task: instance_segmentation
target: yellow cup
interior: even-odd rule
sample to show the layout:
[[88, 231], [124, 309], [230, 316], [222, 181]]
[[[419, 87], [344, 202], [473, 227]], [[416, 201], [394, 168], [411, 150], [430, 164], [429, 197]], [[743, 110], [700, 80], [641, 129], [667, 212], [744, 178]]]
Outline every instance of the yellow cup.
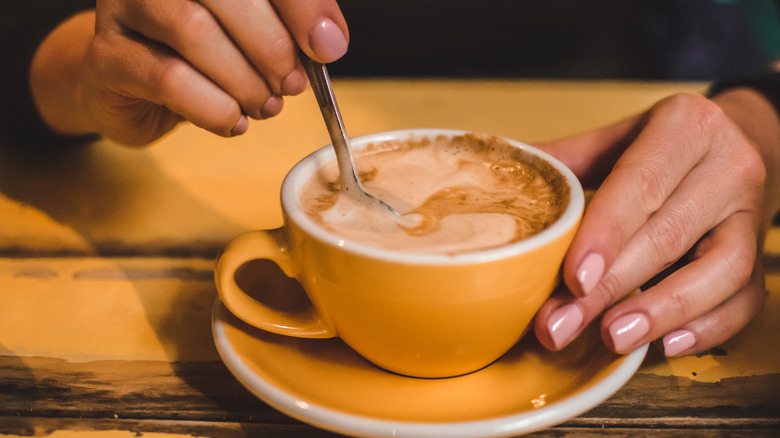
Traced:
[[[267, 331], [284, 335], [313, 338], [339, 337], [367, 360], [384, 369], [408, 376], [434, 378], [462, 375], [485, 367], [507, 352], [523, 335], [537, 310], [548, 297], [557, 283], [559, 268], [582, 215], [584, 198], [581, 186], [572, 172], [556, 159], [530, 146], [507, 140], [511, 144], [551, 164], [568, 182], [570, 195], [568, 205], [559, 219], [545, 230], [527, 239], [495, 249], [451, 255], [429, 255], [379, 249], [360, 244], [322, 229], [303, 212], [300, 203], [301, 188], [322, 165], [334, 159], [333, 147], [322, 148], [299, 162], [285, 178], [280, 192], [285, 225], [280, 229], [252, 231], [238, 236], [228, 244], [219, 256], [216, 267], [216, 282], [221, 300], [230, 311], [249, 324]], [[309, 312], [291, 314], [273, 308], [250, 296], [237, 285], [234, 275], [242, 266], [256, 259], [272, 260], [287, 274], [301, 283], [312, 304]], [[462, 131], [418, 129], [382, 133], [356, 138], [351, 141], [353, 149], [358, 150], [370, 143], [396, 139], [463, 135]]]

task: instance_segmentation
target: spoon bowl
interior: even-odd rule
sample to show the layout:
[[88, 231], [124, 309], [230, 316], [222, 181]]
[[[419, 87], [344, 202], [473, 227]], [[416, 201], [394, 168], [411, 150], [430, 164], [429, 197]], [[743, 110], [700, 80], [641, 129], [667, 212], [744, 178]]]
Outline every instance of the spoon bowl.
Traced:
[[322, 114], [334, 148], [339, 171], [339, 180], [341, 187], [341, 195], [349, 196], [358, 203], [398, 222], [402, 216], [393, 208], [381, 200], [366, 192], [360, 181], [354, 162], [349, 141], [330, 81], [326, 66], [313, 60], [301, 51], [300, 58], [308, 77]]

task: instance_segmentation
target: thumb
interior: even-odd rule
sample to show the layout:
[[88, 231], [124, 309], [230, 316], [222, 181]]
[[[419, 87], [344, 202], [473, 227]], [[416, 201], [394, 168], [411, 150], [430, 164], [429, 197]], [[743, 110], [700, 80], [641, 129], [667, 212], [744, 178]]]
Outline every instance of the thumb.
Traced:
[[327, 63], [332, 62], [342, 57], [346, 53], [349, 42], [349, 33], [347, 24], [335, 0], [310, 0], [303, 6], [301, 0], [272, 0], [274, 7], [284, 22], [301, 49], [310, 57], [318, 62]]

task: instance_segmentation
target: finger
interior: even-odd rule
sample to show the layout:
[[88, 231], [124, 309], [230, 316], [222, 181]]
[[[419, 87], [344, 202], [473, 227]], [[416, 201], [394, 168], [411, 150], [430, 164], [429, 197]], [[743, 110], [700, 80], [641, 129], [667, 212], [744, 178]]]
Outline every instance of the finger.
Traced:
[[[281, 98], [274, 94], [266, 81], [239, 49], [212, 12], [199, 3], [189, 0], [156, 1], [149, 0], [138, 2], [124, 2], [124, 10], [115, 13], [115, 19], [124, 26], [150, 40], [155, 41], [171, 48], [196, 69], [233, 97], [250, 117], [258, 119], [270, 117], [277, 114], [281, 109]], [[281, 28], [280, 24], [276, 22], [275, 28]]]
[[718, 307], [738, 291], [746, 287], [751, 280], [756, 262], [758, 249], [757, 243], [760, 224], [760, 218], [753, 213], [741, 212], [731, 216], [709, 234], [696, 250], [692, 261], [640, 295], [616, 304], [602, 318], [602, 335], [606, 344], [619, 353], [627, 353], [696, 319]]
[[594, 296], [576, 297], [563, 284], [556, 291], [543, 305], [537, 313], [534, 320], [534, 331], [541, 344], [552, 351], [557, 351], [564, 348], [581, 334], [583, 330], [603, 312], [603, 303]]
[[[576, 295], [588, 294], [598, 285], [602, 288], [607, 288], [606, 294], [621, 294], [633, 289], [614, 290], [620, 284], [604, 284], [603, 278], [619, 253], [636, 232], [667, 200], [683, 179], [702, 159], [708, 152], [709, 140], [700, 138], [702, 134], [690, 126], [701, 113], [708, 114], [713, 112], [714, 104], [700, 96], [679, 96], [660, 102], [648, 114], [646, 123], [631, 145], [620, 158], [592, 199], [564, 263], [564, 279]], [[693, 112], [694, 116], [688, 116], [692, 109], [700, 109]]]
[[[115, 37], [96, 36], [90, 49], [88, 61], [93, 67], [95, 74], [109, 91], [121, 95], [145, 100], [167, 109], [189, 120], [194, 124], [222, 136], [231, 136], [234, 128], [239, 125], [242, 118], [241, 110], [237, 102], [223, 90], [201, 74], [165, 47], [109, 34]], [[149, 116], [146, 114], [137, 114], [138, 118]], [[104, 111], [112, 109], [99, 108]]]
[[[208, 10], [214, 14], [231, 39], [240, 49], [249, 61], [262, 75], [273, 91], [279, 95], [292, 95], [301, 93], [307, 85], [307, 79], [298, 57], [298, 47], [288, 29], [271, 3], [267, 0], [242, 1], [239, 8], [235, 2], [221, 0], [201, 0]], [[299, 11], [307, 10], [309, 6], [298, 0]]]
[[[707, 159], [691, 170], [668, 197], [663, 206], [649, 217], [625, 244], [609, 269], [602, 278], [602, 287], [598, 291], [606, 306], [622, 297], [621, 291], [635, 290], [675, 263], [693, 247], [704, 235], [740, 210], [755, 211], [760, 202], [752, 191], [745, 188], [740, 182], [730, 181], [726, 185], [728, 189], [713, 189], [724, 182], [723, 169], [728, 168], [726, 164], [720, 165]], [[744, 238], [749, 242], [755, 243], [757, 231], [754, 225]], [[734, 172], [740, 173], [735, 167]]]
[[563, 348], [576, 338], [579, 334], [590, 321], [586, 320], [582, 306], [577, 303], [577, 299], [567, 289], [563, 283], [542, 306], [537, 313], [534, 319], [534, 331], [537, 338], [543, 346], [552, 351], [557, 351]]
[[741, 330], [760, 312], [767, 297], [763, 272], [760, 265], [757, 265], [750, 283], [725, 302], [710, 312], [685, 325], [665, 335], [658, 343], [661, 350], [667, 357], [679, 356], [695, 354], [706, 351], [721, 344], [735, 335]]
[[324, 63], [332, 62], [342, 57], [347, 51], [349, 39], [349, 34], [346, 22], [335, 0], [272, 0], [274, 6], [301, 49], [314, 60]]

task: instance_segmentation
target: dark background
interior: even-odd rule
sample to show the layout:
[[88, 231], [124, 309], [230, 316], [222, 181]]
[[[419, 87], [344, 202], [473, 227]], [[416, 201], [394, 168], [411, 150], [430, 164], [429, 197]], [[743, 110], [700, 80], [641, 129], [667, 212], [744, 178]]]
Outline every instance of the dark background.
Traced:
[[777, 51], [778, 35], [777, 4], [770, 0], [723, 1], [707, 0], [338, 0], [350, 28], [350, 47], [346, 56], [329, 67], [333, 76], [452, 76], [608, 79], [659, 79], [704, 80], [750, 75], [764, 70]]

